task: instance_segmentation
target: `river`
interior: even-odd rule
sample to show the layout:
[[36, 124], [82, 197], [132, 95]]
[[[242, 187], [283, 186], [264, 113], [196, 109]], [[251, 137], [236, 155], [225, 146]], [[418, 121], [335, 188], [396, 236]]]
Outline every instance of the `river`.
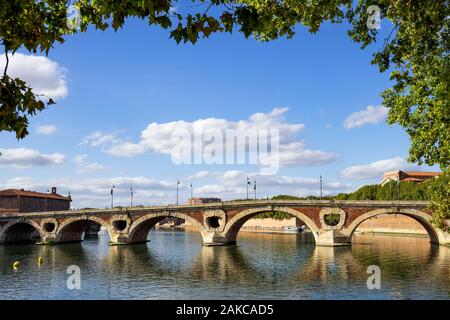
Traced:
[[[201, 236], [197, 232], [151, 231], [148, 244], [109, 247], [107, 236], [101, 235], [98, 239], [85, 241], [81, 243], [50, 246], [26, 245], [0, 246], [0, 299], [450, 299], [450, 248], [431, 245], [426, 238], [390, 236], [356, 235], [352, 246], [336, 248], [316, 247], [310, 234], [273, 234], [240, 232], [237, 245], [225, 247], [201, 247]], [[73, 264], [80, 268], [80, 289], [69, 290], [66, 284], [68, 277], [67, 268]], [[369, 290], [366, 283], [369, 276], [366, 269], [372, 265], [380, 266], [380, 289]], [[13, 261], [21, 261], [21, 266], [16, 270], [12, 270]], [[40, 256], [44, 262], [39, 266], [37, 262]]]

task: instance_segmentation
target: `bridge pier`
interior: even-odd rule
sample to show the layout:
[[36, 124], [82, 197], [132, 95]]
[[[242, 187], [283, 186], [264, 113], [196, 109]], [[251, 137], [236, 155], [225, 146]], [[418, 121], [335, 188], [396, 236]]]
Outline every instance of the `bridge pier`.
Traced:
[[431, 236], [430, 242], [434, 244], [450, 247], [450, 233], [439, 230], [437, 230], [436, 233], [436, 238], [432, 237]]
[[319, 230], [319, 232], [316, 238], [316, 245], [319, 246], [327, 246], [332, 247], [343, 246], [347, 246], [351, 245], [351, 238], [346, 235], [340, 231], [338, 230], [333, 230], [325, 231]]
[[36, 244], [40, 245], [53, 245], [58, 243], [56, 237], [56, 235], [52, 234], [42, 237], [41, 241]]
[[128, 235], [122, 232], [118, 233], [114, 232], [110, 234], [110, 239], [109, 244], [110, 246], [125, 245], [136, 244], [148, 242], [148, 240], [138, 241], [132, 241]]
[[203, 246], [221, 246], [232, 245], [236, 243], [236, 238], [230, 238], [230, 236], [226, 237], [223, 233], [215, 231], [204, 230], [201, 233], [203, 241]]

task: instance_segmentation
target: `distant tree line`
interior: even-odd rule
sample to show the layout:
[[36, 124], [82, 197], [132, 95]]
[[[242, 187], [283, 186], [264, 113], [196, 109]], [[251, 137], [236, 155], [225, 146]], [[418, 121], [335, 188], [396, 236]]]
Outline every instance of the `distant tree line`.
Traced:
[[432, 179], [420, 183], [391, 181], [382, 186], [376, 184], [363, 186], [354, 192], [350, 193], [340, 193], [332, 198], [336, 200], [414, 200], [427, 201], [431, 199], [431, 188], [435, 181]]
[[278, 211], [275, 211], [271, 212], [264, 212], [257, 215], [253, 218], [262, 219], [267, 218], [271, 218], [277, 220], [282, 220], [289, 219], [293, 217], [292, 215], [285, 212]]
[[299, 197], [288, 195], [279, 195], [271, 198], [274, 200], [352, 200], [410, 200], [427, 201], [431, 200], [432, 192], [436, 184], [442, 183], [444, 179], [450, 180], [445, 177], [435, 179], [431, 179], [420, 183], [391, 181], [382, 186], [378, 184], [365, 185], [353, 192], [349, 193], [342, 193], [332, 196], [323, 196], [325, 197], [311, 196]]

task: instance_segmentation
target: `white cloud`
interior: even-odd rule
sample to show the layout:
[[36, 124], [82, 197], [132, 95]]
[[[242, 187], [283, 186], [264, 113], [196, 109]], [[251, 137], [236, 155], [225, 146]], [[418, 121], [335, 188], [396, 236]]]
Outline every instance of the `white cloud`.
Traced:
[[[15, 188], [45, 192], [54, 186], [57, 187], [59, 193], [64, 195], [70, 193], [73, 199], [72, 208], [92, 207], [97, 208], [104, 208], [109, 206], [111, 198], [110, 191], [113, 185], [115, 186], [114, 197], [114, 203], [117, 205], [127, 206], [130, 202], [130, 187], [133, 187], [134, 193], [134, 203], [147, 205], [174, 202], [174, 190], [176, 190], [176, 182], [160, 181], [154, 179], [143, 177], [124, 177], [102, 178], [95, 179], [91, 178], [82, 180], [65, 178], [51, 179], [43, 181], [38, 181], [29, 177], [17, 177], [0, 184], [0, 189]], [[181, 191], [184, 186], [180, 186]]]
[[314, 165], [330, 163], [336, 158], [335, 154], [321, 150], [314, 150], [306, 148], [304, 142], [290, 142], [292, 143], [280, 144], [280, 151], [279, 155], [280, 159], [280, 163], [285, 166], [306, 165]]
[[42, 126], [37, 126], [37, 132], [40, 134], [47, 135], [51, 135], [57, 132], [57, 127], [54, 125], [40, 125]]
[[386, 118], [387, 112], [387, 108], [380, 106], [375, 106], [369, 105], [366, 109], [361, 111], [355, 112], [345, 119], [344, 123], [344, 127], [348, 129], [359, 127], [363, 126], [367, 124], [376, 124], [382, 121]]
[[47, 154], [42, 154], [36, 150], [23, 148], [0, 149], [0, 165], [7, 165], [20, 168], [36, 166], [44, 166], [63, 165], [65, 161], [65, 155], [59, 153]]
[[101, 171], [105, 169], [105, 166], [102, 165], [97, 162], [88, 163], [87, 158], [89, 157], [85, 154], [81, 154], [83, 155], [77, 155], [74, 159], [75, 162], [77, 167], [77, 173], [90, 173], [97, 172]]
[[[104, 208], [110, 206], [111, 197], [110, 192], [113, 185], [115, 186], [114, 197], [114, 204], [127, 207], [130, 203], [130, 188], [133, 187], [135, 205], [161, 205], [175, 203], [176, 195], [176, 180], [172, 181], [158, 180], [145, 177], [120, 177], [80, 179], [68, 178], [49, 179], [44, 181], [38, 181], [29, 177], [17, 177], [0, 184], [0, 188], [22, 188], [44, 192], [54, 186], [58, 188], [58, 193], [63, 194], [71, 193], [73, 201], [72, 208], [90, 207], [97, 208]], [[194, 197], [217, 197], [224, 200], [237, 199], [242, 199], [246, 197], [246, 178], [248, 174], [252, 184], [249, 189], [250, 196], [253, 197], [253, 181], [257, 180], [257, 195], [259, 199], [281, 194], [302, 195], [319, 195], [319, 178], [309, 178], [282, 176], [268, 176], [236, 170], [231, 171], [217, 172], [204, 171], [200, 174], [196, 174], [197, 178], [190, 181], [186, 178], [180, 178], [179, 195], [181, 203], [185, 202], [190, 195], [189, 184], [193, 182]], [[351, 184], [324, 180], [324, 195], [351, 191], [355, 187]]]
[[347, 179], [358, 179], [358, 180], [374, 178], [380, 178], [381, 180], [383, 174], [388, 171], [410, 169], [417, 168], [417, 166], [407, 162], [404, 158], [398, 157], [388, 159], [376, 161], [369, 164], [363, 165], [357, 165], [349, 167], [341, 171], [340, 176]]
[[[151, 123], [143, 130], [139, 142], [134, 142], [120, 139], [114, 134], [107, 134], [97, 131], [83, 139], [81, 143], [96, 147], [102, 147], [102, 151], [115, 156], [129, 157], [151, 153], [171, 155], [178, 142], [171, 138], [175, 130], [183, 130], [194, 136], [196, 132], [201, 132], [205, 135], [213, 135], [218, 132], [225, 138], [227, 130], [232, 130], [245, 132], [272, 129], [279, 130], [279, 152], [280, 164], [288, 166], [303, 165], [312, 165], [328, 163], [336, 158], [335, 154], [319, 150], [308, 149], [304, 142], [298, 139], [298, 135], [304, 128], [304, 124], [296, 123], [292, 124], [285, 121], [284, 114], [289, 110], [285, 108], [275, 108], [269, 113], [256, 113], [251, 115], [248, 120], [233, 121], [215, 118], [201, 119], [190, 122], [182, 120], [164, 123]], [[224, 144], [225, 149], [235, 142], [227, 139]], [[237, 152], [245, 152], [244, 149]]]
[[[66, 70], [57, 63], [44, 56], [25, 55], [20, 53], [17, 53], [10, 57], [10, 61], [8, 69], [8, 75], [12, 77], [18, 77], [25, 81], [32, 88], [34, 93], [39, 94], [43, 94], [55, 100], [62, 98], [68, 95], [68, 90], [66, 82]], [[4, 69], [6, 63], [6, 59], [3, 53], [0, 57], [0, 70]]]
[[105, 145], [113, 144], [117, 144], [121, 142], [121, 140], [117, 139], [116, 135], [114, 134], [105, 134], [100, 131], [97, 131], [89, 135], [83, 139], [80, 143], [80, 145], [89, 145], [93, 147], [97, 147]]
[[195, 174], [188, 177], [188, 180], [198, 179], [200, 178], [204, 178], [210, 176], [211, 173], [208, 171], [200, 171], [196, 173]]
[[[209, 196], [227, 199], [245, 198], [247, 190], [246, 181], [248, 175], [251, 183], [249, 187], [250, 197], [253, 197], [253, 186], [255, 179], [257, 183], [257, 197], [261, 198], [270, 197], [281, 194], [288, 194], [297, 196], [316, 195], [320, 195], [320, 182], [319, 178], [312, 178], [296, 177], [281, 175], [263, 175], [255, 173], [249, 173], [238, 170], [224, 171], [226, 172], [208, 171], [201, 171], [201, 174], [196, 174], [196, 179], [193, 179], [194, 192], [195, 196]], [[327, 181], [325, 178], [323, 186], [325, 195], [351, 191], [356, 187], [352, 184], [333, 181]]]

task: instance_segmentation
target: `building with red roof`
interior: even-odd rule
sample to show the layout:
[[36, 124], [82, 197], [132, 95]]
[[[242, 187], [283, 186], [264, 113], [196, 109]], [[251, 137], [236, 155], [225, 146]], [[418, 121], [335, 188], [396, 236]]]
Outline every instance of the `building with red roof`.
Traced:
[[66, 197], [57, 193], [57, 189], [54, 186], [51, 193], [43, 193], [32, 191], [27, 191], [23, 189], [8, 189], [0, 191], [0, 213], [17, 212], [40, 212], [55, 211], [70, 210], [71, 199], [70, 195]]
[[410, 171], [403, 171], [400, 170], [396, 171], [392, 171], [384, 173], [383, 178], [380, 184], [383, 185], [392, 181], [399, 181], [403, 182], [404, 181], [417, 182], [417, 183], [425, 181], [432, 178], [436, 178], [443, 174], [440, 172], [432, 172]]

